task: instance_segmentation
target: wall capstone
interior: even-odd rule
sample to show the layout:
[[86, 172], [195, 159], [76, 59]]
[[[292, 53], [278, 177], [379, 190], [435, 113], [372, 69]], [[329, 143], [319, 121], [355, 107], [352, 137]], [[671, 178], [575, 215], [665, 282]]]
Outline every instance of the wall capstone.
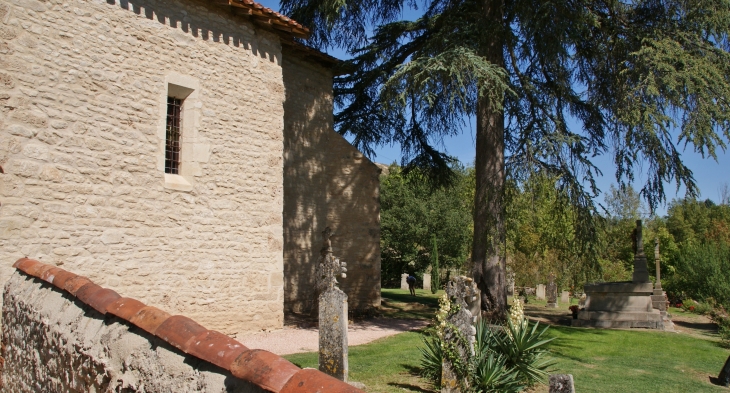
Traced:
[[[314, 369], [301, 369], [283, 358], [268, 351], [248, 348], [239, 342], [219, 332], [207, 329], [191, 319], [181, 315], [173, 315], [95, 284], [85, 277], [23, 257], [12, 266], [18, 270], [5, 285], [3, 312], [3, 388], [9, 391], [19, 392], [43, 390], [58, 391], [118, 391], [129, 388], [133, 391], [162, 392], [174, 387], [176, 391], [211, 392], [227, 391], [310, 392], [363, 392], [358, 389]], [[133, 378], [129, 376], [129, 369], [139, 366], [140, 358], [144, 358], [146, 366]], [[155, 364], [157, 358], [177, 358], [179, 364], [173, 367], [161, 360]], [[61, 325], [71, 326], [71, 331], [63, 331]], [[146, 350], [149, 354], [138, 354], [139, 348]]]

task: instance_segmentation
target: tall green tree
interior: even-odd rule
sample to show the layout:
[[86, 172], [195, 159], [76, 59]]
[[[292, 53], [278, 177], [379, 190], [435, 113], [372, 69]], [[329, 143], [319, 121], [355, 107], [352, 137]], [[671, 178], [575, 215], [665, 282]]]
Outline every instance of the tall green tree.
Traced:
[[422, 272], [431, 264], [434, 252], [438, 252], [439, 264], [447, 268], [460, 268], [467, 258], [471, 232], [470, 201], [462, 197], [468, 194], [469, 180], [468, 171], [460, 167], [454, 168], [455, 180], [450, 186], [440, 187], [433, 187], [419, 170], [406, 172], [396, 165], [391, 165], [388, 174], [381, 176], [381, 276], [383, 286], [397, 286], [400, 282], [400, 275], [405, 272]]
[[440, 286], [440, 268], [439, 264], [438, 243], [434, 234], [432, 243], [433, 245], [431, 255], [432, 262], [431, 263], [431, 291], [434, 295], [438, 290]]
[[[439, 180], [448, 172], [449, 157], [437, 148], [443, 137], [462, 132], [467, 117], [476, 118], [474, 221], [472, 252], [474, 278], [482, 292], [482, 306], [499, 315], [506, 311], [504, 193], [507, 173], [519, 179], [538, 169], [560, 175], [561, 185], [574, 205], [582, 208], [577, 221], [584, 224], [577, 236], [591, 238], [592, 197], [598, 192], [593, 179], [600, 171], [591, 161], [596, 155], [613, 154], [619, 183], [632, 182], [637, 164], [642, 165], [646, 180], [640, 191], [652, 209], [665, 200], [664, 182], [683, 183], [691, 196], [698, 191], [691, 171], [682, 161], [678, 143], [689, 144], [702, 154], [714, 157], [730, 137], [730, 43], [730, 3], [726, 0], [639, 0], [627, 2], [611, 0], [426, 0], [281, 0], [282, 10], [313, 29], [311, 43], [321, 48], [337, 46], [349, 49], [356, 57], [348, 63], [347, 74], [335, 80], [337, 131], [351, 136], [354, 144], [368, 154], [379, 144], [398, 142], [403, 150], [403, 165], [422, 167]], [[417, 20], [401, 20], [403, 9], [421, 7], [423, 14]], [[569, 128], [572, 116], [580, 124]]]

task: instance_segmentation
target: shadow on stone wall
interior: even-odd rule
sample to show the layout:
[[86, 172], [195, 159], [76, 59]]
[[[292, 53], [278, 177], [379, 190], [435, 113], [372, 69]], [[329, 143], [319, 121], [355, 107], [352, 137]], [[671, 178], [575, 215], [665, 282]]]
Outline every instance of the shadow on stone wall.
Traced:
[[332, 244], [334, 255], [347, 263], [347, 279], [340, 279], [341, 287], [348, 295], [349, 309], [356, 312], [362, 312], [380, 304], [379, 168], [333, 130], [332, 73], [323, 67], [297, 59], [284, 49], [283, 78], [286, 91], [284, 151], [284, 247], [285, 313], [311, 313], [316, 310], [315, 269], [322, 242], [321, 232], [328, 226], [333, 229]]
[[[239, 23], [232, 22], [232, 12], [220, 6], [217, 7], [208, 2], [198, 1], [195, 7], [181, 8], [174, 11], [170, 10], [169, 4], [153, 0], [105, 0], [110, 5], [115, 5], [148, 19], [176, 29], [181, 33], [176, 39], [181, 42], [187, 41], [191, 42], [197, 39], [241, 47], [249, 50], [258, 57], [281, 64], [278, 48], [268, 48], [255, 37], [253, 26], [242, 15], [238, 17]], [[206, 8], [210, 14], [202, 14], [210, 17], [201, 17], [200, 7]], [[247, 30], [251, 34], [246, 34], [242, 32]], [[136, 37], [141, 40], [146, 37]], [[240, 22], [248, 22], [244, 25]], [[275, 37], [273, 41], [279, 41]]]

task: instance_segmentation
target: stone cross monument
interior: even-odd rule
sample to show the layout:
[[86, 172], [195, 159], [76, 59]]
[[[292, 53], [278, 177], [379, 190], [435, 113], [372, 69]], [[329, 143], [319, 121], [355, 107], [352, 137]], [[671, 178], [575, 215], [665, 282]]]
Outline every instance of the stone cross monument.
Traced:
[[654, 295], [662, 293], [657, 293], [657, 291], [661, 292], [662, 290], [661, 282], [660, 263], [659, 239], [657, 237], [655, 240], [655, 260], [656, 274], [655, 291]]
[[661, 283], [660, 262], [661, 261], [659, 247], [659, 240], [657, 237], [655, 240], [655, 254], [656, 276], [656, 280], [653, 293], [651, 297], [652, 301], [653, 308], [657, 309], [661, 312], [663, 316], [666, 316], [667, 306], [667, 301], [665, 292], [662, 289]]
[[[446, 321], [448, 325], [445, 329], [443, 339], [448, 345], [455, 345], [455, 355], [459, 357], [461, 364], [467, 364], [469, 356], [473, 354], [476, 331], [475, 325], [478, 315], [473, 314], [480, 311], [480, 292], [473, 280], [463, 276], [451, 278], [446, 287], [446, 294], [452, 300], [451, 309], [458, 308], [457, 312], [449, 316]], [[442, 385], [441, 393], [448, 393], [460, 392], [465, 382], [464, 375], [459, 375], [448, 358], [444, 356], [442, 367]]]
[[[673, 330], [673, 326], [666, 311], [660, 311], [655, 304], [654, 285], [649, 279], [647, 267], [647, 259], [644, 253], [642, 234], [642, 221], [638, 219], [632, 236], [635, 255], [633, 278], [632, 282], [608, 282], [585, 284], [584, 288], [586, 295], [584, 307], [578, 314], [578, 318], [572, 320], [572, 327], [623, 328], [644, 328], [664, 330]], [[666, 300], [660, 295], [662, 301], [666, 304]]]
[[337, 276], [346, 277], [345, 263], [334, 257], [330, 239], [332, 232], [328, 226], [323, 232], [323, 245], [317, 269], [317, 284], [320, 294], [318, 299], [319, 303], [319, 370], [343, 381], [347, 382], [348, 372], [348, 339], [347, 335], [348, 323], [348, 310], [347, 295], [337, 287]]

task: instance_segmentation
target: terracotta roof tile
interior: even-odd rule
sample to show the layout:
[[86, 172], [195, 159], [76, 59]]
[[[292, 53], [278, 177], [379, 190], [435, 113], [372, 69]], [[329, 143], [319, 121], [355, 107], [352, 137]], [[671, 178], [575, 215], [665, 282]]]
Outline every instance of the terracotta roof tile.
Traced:
[[274, 27], [289, 33], [302, 38], [307, 38], [310, 32], [308, 28], [303, 26], [290, 18], [260, 4], [250, 0], [229, 0], [227, 4], [232, 7], [243, 8], [249, 10], [249, 14], [255, 17], [265, 18], [264, 19], [269, 25], [273, 25]]
[[144, 330], [161, 338], [178, 349], [230, 371], [234, 376], [248, 381], [272, 392], [279, 393], [297, 392], [304, 393], [349, 392], [354, 393], [362, 391], [334, 378], [313, 369], [302, 370], [285, 359], [270, 352], [256, 349], [250, 350], [239, 342], [221, 333], [208, 330], [193, 320], [180, 315], [171, 316], [169, 313], [131, 298], [123, 298], [113, 290], [101, 287], [85, 277], [27, 258], [21, 258], [12, 266], [31, 276], [37, 277], [77, 297], [78, 300], [92, 307], [101, 313], [110, 313], [130, 322]]
[[107, 307], [115, 301], [121, 297], [118, 293], [110, 289], [103, 288], [99, 291], [97, 291], [92, 294], [90, 299], [84, 301], [93, 308], [99, 312], [103, 314], [107, 314]]
[[294, 375], [278, 393], [311, 393], [330, 392], [353, 393], [363, 393], [363, 391], [335, 378], [323, 373], [318, 370], [309, 368], [301, 370]]
[[65, 286], [68, 281], [77, 277], [80, 277], [75, 274], [64, 270], [59, 268], [54, 274], [54, 275], [50, 282], [55, 286], [61, 290], [65, 290]]
[[55, 279], [56, 274], [63, 271], [62, 269], [55, 267], [51, 267], [51, 268], [44, 271], [39, 278], [47, 282], [52, 284], [54, 279]]
[[187, 352], [197, 357], [205, 360], [225, 369], [230, 370], [231, 364], [244, 352], [250, 350], [241, 343], [219, 332], [208, 330], [195, 337], [193, 341], [188, 345]]
[[30, 274], [35, 277], [41, 279], [45, 272], [46, 272], [53, 268], [53, 266], [40, 263], [40, 264], [35, 267], [36, 268], [31, 268], [29, 274]]
[[234, 376], [251, 382], [267, 390], [275, 392], [279, 392], [291, 377], [297, 373], [300, 369], [289, 361], [275, 354], [264, 350], [255, 349], [250, 351], [242, 353], [231, 365], [230, 371]]
[[21, 264], [26, 263], [24, 262], [31, 260], [28, 258], [20, 258], [11, 266], [16, 269], [23, 270], [20, 268]]
[[192, 343], [195, 337], [208, 330], [207, 329], [190, 318], [180, 315], [175, 315], [168, 318], [155, 330], [154, 334], [179, 349], [187, 353], [188, 353], [188, 343]]
[[92, 282], [88, 278], [81, 276], [77, 276], [67, 280], [64, 285], [64, 290], [75, 296], [76, 296], [77, 291], [85, 285]]
[[171, 314], [152, 306], [147, 306], [142, 309], [130, 319], [130, 322], [151, 334], [154, 334], [155, 330], [167, 319], [171, 317]]
[[125, 297], [121, 297], [110, 303], [107, 307], [107, 312], [118, 317], [123, 319], [127, 321], [131, 321], [132, 317], [137, 314], [140, 310], [146, 306], [145, 304], [135, 299]]
[[18, 260], [14, 266], [18, 269], [24, 272], [29, 275], [32, 275], [31, 271], [36, 268], [40, 265], [44, 265], [39, 262], [38, 261], [26, 258], [25, 258]]
[[90, 281], [89, 282], [80, 287], [74, 294], [80, 300], [86, 304], [89, 304], [89, 302], [92, 298], [95, 292], [99, 291], [103, 289], [102, 287]]

